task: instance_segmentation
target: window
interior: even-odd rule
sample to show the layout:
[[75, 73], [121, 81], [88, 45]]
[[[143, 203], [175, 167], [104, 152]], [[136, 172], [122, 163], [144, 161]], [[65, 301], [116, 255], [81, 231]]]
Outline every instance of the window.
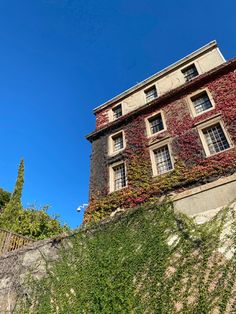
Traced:
[[191, 100], [193, 104], [196, 114], [199, 114], [213, 107], [213, 106], [210, 100], [206, 91], [204, 91], [204, 92], [193, 97], [191, 97]]
[[198, 76], [198, 72], [196, 66], [193, 64], [188, 67], [182, 70], [182, 72], [186, 81], [187, 82], [194, 78], [194, 77]]
[[160, 175], [161, 174], [165, 173], [173, 169], [173, 167], [169, 150], [168, 145], [166, 145], [153, 150], [153, 151], [156, 169], [156, 174]]
[[112, 109], [112, 116], [113, 120], [115, 120], [122, 116], [122, 105], [120, 104], [116, 106]]
[[157, 97], [157, 91], [155, 86], [152, 87], [145, 91], [146, 97], [146, 102], [149, 102]]
[[207, 145], [209, 151], [209, 155], [211, 155], [222, 151], [229, 148], [230, 146], [229, 141], [228, 141], [220, 123], [217, 123], [213, 125], [204, 129], [202, 129], [202, 132]]
[[148, 120], [149, 122], [151, 134], [154, 134], [164, 129], [164, 127], [161, 114], [158, 114], [158, 115], [152, 118], [151, 118]]
[[108, 154], [111, 155], [118, 153], [125, 148], [125, 140], [124, 131], [120, 131], [116, 133], [109, 136], [108, 141]]
[[207, 157], [223, 151], [232, 147], [233, 147], [233, 144], [227, 132], [224, 127], [223, 123], [221, 119], [221, 116], [222, 115], [218, 114], [201, 122], [196, 123], [195, 125], [198, 130], [201, 141]]
[[126, 168], [124, 163], [121, 163], [117, 165], [111, 167], [111, 172], [110, 191], [116, 191], [122, 188], [127, 186], [126, 172]]
[[163, 114], [162, 111], [149, 117], [144, 121], [146, 121], [147, 135], [150, 136], [151, 136], [157, 133], [166, 129], [165, 122], [163, 118]]
[[114, 152], [118, 151], [124, 148], [123, 134], [121, 133], [118, 134], [113, 136], [112, 139], [112, 143], [113, 145], [112, 144], [113, 152]]
[[195, 117], [207, 111], [211, 110], [215, 108], [215, 103], [213, 98], [208, 88], [203, 88], [205, 89], [201, 89], [187, 96], [187, 103], [188, 101], [190, 111], [192, 115], [192, 117]]

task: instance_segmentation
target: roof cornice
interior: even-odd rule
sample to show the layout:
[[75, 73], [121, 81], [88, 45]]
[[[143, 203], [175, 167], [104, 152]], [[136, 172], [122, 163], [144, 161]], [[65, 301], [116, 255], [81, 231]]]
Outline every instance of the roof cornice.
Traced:
[[165, 76], [181, 67], [190, 62], [196, 58], [218, 47], [216, 40], [212, 41], [181, 59], [165, 68], [144, 80], [128, 89], [109, 100], [94, 109], [93, 112], [96, 113], [113, 104], [116, 102], [121, 101], [125, 98], [141, 89], [150, 84], [154, 81], [161, 78], [161, 77]]
[[149, 103], [142, 106], [133, 111], [130, 112], [121, 117], [117, 120], [111, 122], [87, 135], [86, 138], [91, 142], [97, 137], [109, 129], [113, 129], [118, 127], [122, 125], [123, 123], [140, 114], [164, 102], [170, 101], [170, 99], [177, 98], [182, 95], [191, 91], [192, 89], [200, 87], [206, 83], [211, 79], [219, 76], [229, 72], [236, 69], [236, 58], [233, 58], [217, 67], [203, 74], [196, 77], [192, 80], [170, 91], [155, 99]]

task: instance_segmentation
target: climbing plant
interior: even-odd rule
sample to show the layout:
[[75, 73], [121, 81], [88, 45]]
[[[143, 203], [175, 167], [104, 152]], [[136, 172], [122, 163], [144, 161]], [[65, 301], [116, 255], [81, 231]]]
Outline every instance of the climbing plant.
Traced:
[[[236, 108], [235, 103], [236, 75], [233, 71], [214, 80], [201, 88], [208, 88], [212, 95], [216, 105], [213, 109], [195, 117], [191, 116], [188, 108], [188, 104], [186, 100], [187, 94], [182, 94], [179, 99], [170, 100], [166, 103], [161, 103], [155, 108], [146, 109], [146, 112], [134, 117], [124, 124], [122, 128], [125, 134], [126, 146], [121, 159], [126, 161], [127, 168], [128, 186], [121, 190], [111, 193], [96, 193], [93, 189], [93, 182], [91, 179], [91, 185], [90, 202], [85, 214], [84, 223], [88, 222], [95, 218], [100, 219], [108, 216], [111, 212], [120, 207], [125, 208], [132, 208], [153, 198], [158, 198], [173, 191], [177, 192], [201, 184], [213, 181], [223, 176], [227, 176], [233, 174], [236, 170], [236, 150], [235, 146], [230, 149], [206, 158], [196, 127], [197, 124], [220, 114], [225, 127], [232, 141], [235, 142], [236, 138]], [[174, 169], [170, 172], [153, 178], [152, 173], [149, 148], [154, 144], [164, 139], [171, 139], [171, 148], [174, 161]], [[156, 111], [162, 110], [165, 116], [167, 129], [149, 138], [146, 133], [145, 119]], [[109, 183], [107, 165], [103, 167], [102, 175], [106, 177], [107, 187]]]
[[127, 212], [106, 223], [93, 224], [81, 229], [68, 240], [73, 244], [73, 248], [62, 249], [59, 261], [48, 266], [47, 276], [40, 280], [30, 280], [28, 284], [28, 293], [27, 298], [21, 297], [16, 312], [21, 313], [68, 313], [72, 314], [93, 313], [109, 314], [114, 313], [144, 313], [153, 314], [160, 313], [165, 314], [188, 313], [204, 314], [215, 313], [236, 313], [236, 274], [235, 270], [236, 262], [235, 246], [236, 242], [236, 222], [235, 211], [232, 206], [220, 211], [217, 216], [207, 223], [197, 226], [192, 219], [175, 212], [171, 203], [167, 203], [161, 206], [145, 204]]

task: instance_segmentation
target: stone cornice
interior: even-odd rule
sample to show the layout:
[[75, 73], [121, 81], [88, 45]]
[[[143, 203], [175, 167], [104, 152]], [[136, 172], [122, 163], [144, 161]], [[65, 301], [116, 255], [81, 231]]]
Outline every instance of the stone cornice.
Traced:
[[[217, 48], [218, 46], [216, 41], [215, 40], [211, 42], [210, 42], [202, 47], [193, 52], [174, 63], [156, 73], [128, 89], [124, 91], [120, 94], [107, 101], [103, 104], [94, 109], [93, 111], [95, 114], [103, 110], [109, 106], [114, 104], [114, 102], [121, 101], [126, 98], [132, 94], [137, 92], [141, 89], [142, 89], [159, 79], [165, 76], [181, 67], [183, 67], [186, 63], [191, 62], [196, 58], [198, 58], [202, 55], [207, 53], [207, 52]], [[224, 59], [223, 56], [222, 59]]]
[[236, 57], [219, 66], [195, 78], [191, 81], [184, 84], [174, 89], [155, 99], [149, 103], [144, 105], [133, 111], [123, 116], [117, 120], [113, 121], [98, 129], [87, 135], [86, 138], [91, 142], [98, 137], [107, 131], [122, 126], [126, 122], [138, 115], [144, 113], [152, 108], [158, 107], [158, 105], [172, 101], [176, 99], [185, 94], [189, 93], [193, 90], [199, 88], [211, 80], [216, 78], [229, 72], [236, 69]]

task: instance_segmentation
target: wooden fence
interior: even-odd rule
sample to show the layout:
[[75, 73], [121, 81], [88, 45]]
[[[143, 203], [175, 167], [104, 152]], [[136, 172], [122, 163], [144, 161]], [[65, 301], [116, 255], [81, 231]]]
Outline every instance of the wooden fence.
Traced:
[[22, 236], [16, 233], [5, 230], [0, 228], [0, 255], [1, 255], [8, 252], [13, 251], [34, 242], [32, 239]]

